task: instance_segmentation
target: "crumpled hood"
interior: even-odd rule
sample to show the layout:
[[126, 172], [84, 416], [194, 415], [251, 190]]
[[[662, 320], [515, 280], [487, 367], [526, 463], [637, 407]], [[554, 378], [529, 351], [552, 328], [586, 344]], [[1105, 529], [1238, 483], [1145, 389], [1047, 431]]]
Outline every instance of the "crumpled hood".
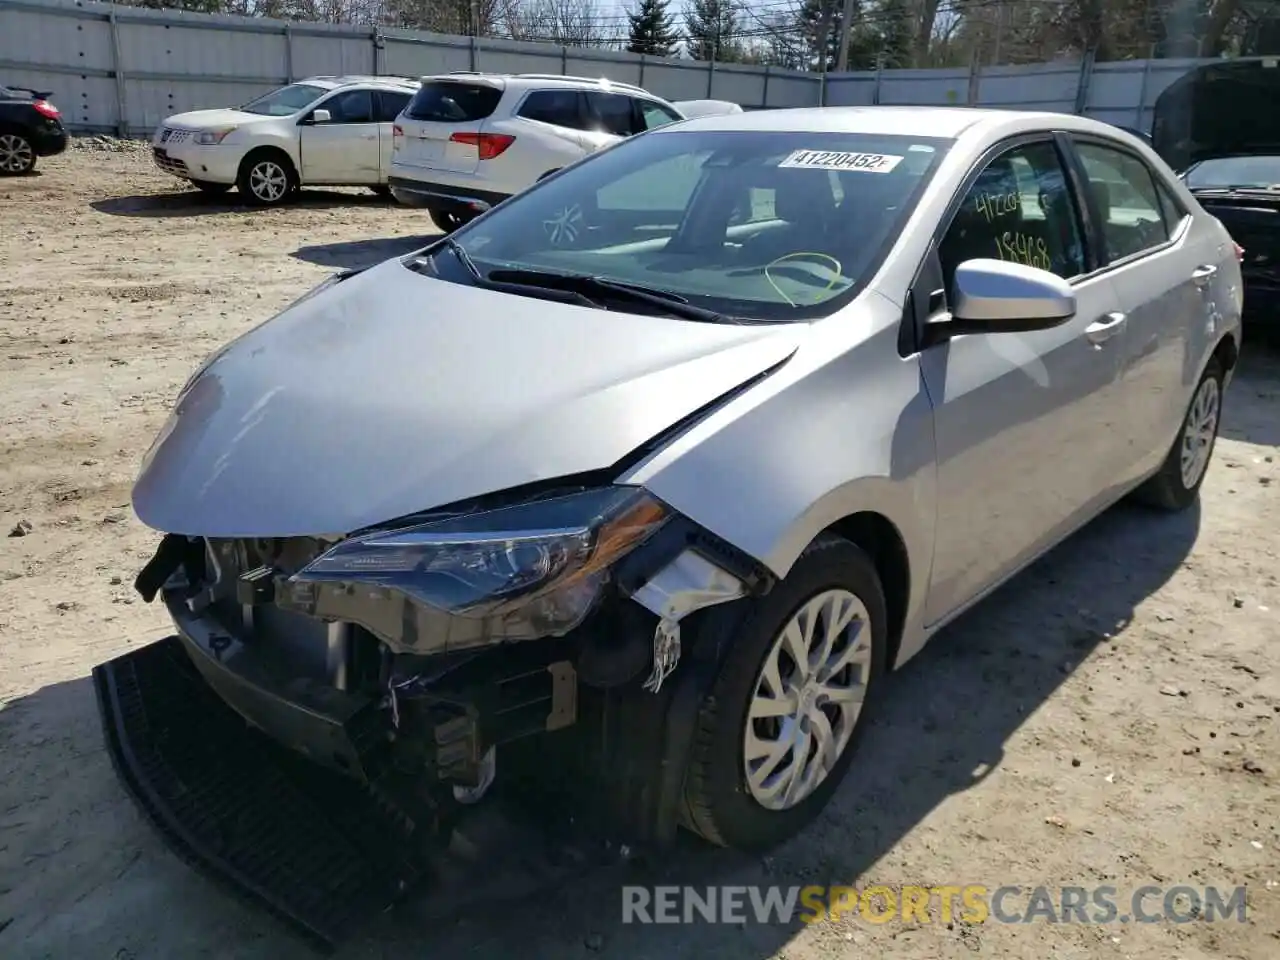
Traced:
[[280, 118], [245, 112], [239, 110], [218, 108], [192, 111], [167, 117], [161, 126], [195, 130], [205, 130], [230, 126], [242, 126], [246, 124], [267, 121]]
[[662, 431], [792, 354], [807, 325], [734, 326], [633, 315], [504, 294], [423, 277], [393, 259], [306, 300], [233, 342], [190, 383], [148, 454], [133, 492], [134, 510], [147, 526], [166, 532], [215, 537], [278, 537], [345, 533], [449, 503], [526, 484], [610, 467]]

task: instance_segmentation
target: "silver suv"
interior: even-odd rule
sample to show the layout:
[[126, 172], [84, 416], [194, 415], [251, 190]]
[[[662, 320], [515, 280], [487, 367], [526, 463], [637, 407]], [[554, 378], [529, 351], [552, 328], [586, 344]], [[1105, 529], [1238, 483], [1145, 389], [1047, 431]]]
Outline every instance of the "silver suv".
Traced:
[[558, 169], [630, 135], [685, 119], [676, 107], [636, 86], [599, 79], [538, 74], [505, 75], [466, 72], [423, 78], [421, 88], [395, 122], [389, 185], [398, 202], [427, 208], [439, 228], [450, 231]]

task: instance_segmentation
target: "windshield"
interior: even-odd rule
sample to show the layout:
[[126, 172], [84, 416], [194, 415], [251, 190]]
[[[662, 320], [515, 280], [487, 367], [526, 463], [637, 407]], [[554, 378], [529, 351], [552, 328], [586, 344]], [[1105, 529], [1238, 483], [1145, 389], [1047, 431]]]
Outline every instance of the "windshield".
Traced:
[[[802, 320], [828, 315], [853, 296], [904, 223], [951, 141], [934, 138], [845, 133], [684, 131], [673, 129], [625, 140], [517, 196], [453, 235], [484, 279], [497, 268], [499, 277], [518, 270], [525, 280], [531, 271], [597, 277], [669, 294], [692, 306], [724, 316], [773, 321]], [[478, 278], [446, 253], [432, 257], [440, 279], [473, 284]]]
[[1280, 185], [1280, 156], [1260, 155], [1209, 159], [1194, 165], [1187, 171], [1184, 178], [1187, 186], [1194, 189], [1240, 187], [1265, 188]]
[[270, 116], [288, 116], [305, 108], [326, 92], [326, 88], [308, 84], [298, 84], [287, 85], [246, 104], [238, 109], [244, 112]]

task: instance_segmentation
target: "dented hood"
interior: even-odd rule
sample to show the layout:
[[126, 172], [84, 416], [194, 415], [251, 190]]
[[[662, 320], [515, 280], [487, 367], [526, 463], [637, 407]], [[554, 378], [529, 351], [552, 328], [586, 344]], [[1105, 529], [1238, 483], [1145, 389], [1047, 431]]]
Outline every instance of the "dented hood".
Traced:
[[133, 492], [133, 505], [141, 521], [160, 531], [212, 537], [276, 537], [346, 533], [413, 513], [528, 483], [606, 468], [677, 422], [791, 355], [805, 325], [736, 326], [628, 314], [517, 296], [423, 277], [393, 259], [303, 301], [232, 343], [190, 382], [150, 450]]

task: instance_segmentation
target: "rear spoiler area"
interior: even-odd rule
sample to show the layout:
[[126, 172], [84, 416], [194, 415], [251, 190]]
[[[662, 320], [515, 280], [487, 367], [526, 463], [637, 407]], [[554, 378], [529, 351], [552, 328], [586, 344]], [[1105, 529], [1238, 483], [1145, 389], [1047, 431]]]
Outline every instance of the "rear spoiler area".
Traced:
[[25, 93], [29, 94], [33, 100], [46, 100], [53, 96], [53, 91], [40, 91], [30, 88], [16, 86], [6, 85], [5, 89], [16, 92]]

